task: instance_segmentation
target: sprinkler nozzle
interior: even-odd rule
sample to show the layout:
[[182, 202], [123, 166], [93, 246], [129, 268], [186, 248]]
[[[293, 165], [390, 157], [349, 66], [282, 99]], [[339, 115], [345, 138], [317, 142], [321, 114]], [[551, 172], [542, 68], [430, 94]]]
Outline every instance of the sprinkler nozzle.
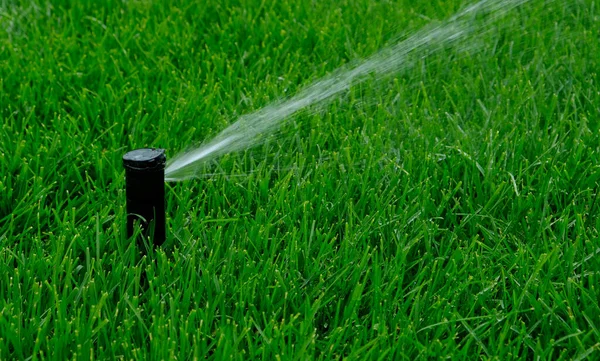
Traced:
[[144, 148], [128, 152], [123, 157], [123, 163], [126, 173], [127, 224], [127, 233], [129, 238], [133, 235], [135, 223], [139, 223], [145, 236], [150, 236], [154, 246], [160, 246], [164, 241], [166, 236], [165, 219], [165, 193], [164, 189], [165, 179], [164, 172], [166, 161], [165, 151], [162, 149]]

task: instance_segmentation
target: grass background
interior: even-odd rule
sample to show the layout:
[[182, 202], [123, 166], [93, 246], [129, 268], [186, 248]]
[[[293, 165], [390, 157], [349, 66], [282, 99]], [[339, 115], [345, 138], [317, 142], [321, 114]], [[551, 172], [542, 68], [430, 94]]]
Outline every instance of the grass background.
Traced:
[[[503, 27], [473, 39], [483, 44], [482, 51], [459, 57], [451, 50], [423, 59], [411, 72], [359, 85], [316, 115], [301, 114], [282, 139], [251, 152], [223, 157], [214, 177], [167, 185], [169, 239], [165, 247], [143, 258], [125, 234], [124, 183], [121, 157], [127, 150], [147, 146], [166, 147], [169, 156], [221, 130], [236, 117], [289, 94], [351, 60], [372, 54], [397, 34], [407, 34], [433, 21], [446, 19], [467, 2], [437, 0], [432, 2], [347, 0], [257, 2], [253, 0], [185, 1], [37, 1], [1, 1], [0, 5], [0, 359], [196, 359], [407, 359], [437, 357], [499, 359], [592, 359], [600, 356], [600, 264], [598, 180], [600, 92], [598, 82], [600, 17], [596, 1], [533, 2], [503, 20]], [[144, 272], [149, 280], [146, 290], [139, 285]]]

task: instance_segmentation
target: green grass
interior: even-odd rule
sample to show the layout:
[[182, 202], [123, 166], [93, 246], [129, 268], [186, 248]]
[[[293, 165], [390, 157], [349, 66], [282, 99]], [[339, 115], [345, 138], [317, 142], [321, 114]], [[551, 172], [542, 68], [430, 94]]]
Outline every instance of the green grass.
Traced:
[[[504, 20], [502, 29], [479, 36], [483, 50], [458, 57], [451, 49], [421, 61], [412, 71], [387, 80], [364, 82], [316, 115], [301, 114], [279, 140], [248, 153], [224, 156], [214, 177], [167, 185], [168, 241], [164, 247], [144, 257], [125, 233], [124, 173], [120, 157], [128, 150], [145, 146], [164, 147], [171, 156], [190, 144], [211, 137], [239, 115], [258, 109], [350, 61], [373, 53], [398, 33], [407, 34], [431, 22], [449, 17], [466, 2], [437, 0], [433, 2], [348, 0], [262, 2], [246, 0], [184, 1], [30, 1], [0, 2], [0, 359], [353, 359], [597, 359], [600, 355], [600, 199], [600, 89], [598, 85], [600, 16], [597, 2], [587, 0], [547, 3], [536, 0]], [[149, 279], [147, 287], [140, 286], [144, 273]]]

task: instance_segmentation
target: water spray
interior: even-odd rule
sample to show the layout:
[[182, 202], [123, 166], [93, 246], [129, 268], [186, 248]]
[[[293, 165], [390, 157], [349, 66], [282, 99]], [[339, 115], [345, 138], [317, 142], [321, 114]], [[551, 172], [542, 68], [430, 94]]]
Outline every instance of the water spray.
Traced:
[[355, 61], [308, 85], [292, 96], [273, 103], [255, 112], [244, 115], [212, 139], [196, 148], [176, 154], [170, 161], [165, 170], [167, 181], [180, 181], [198, 176], [198, 171], [204, 164], [225, 154], [245, 150], [265, 142], [282, 129], [292, 117], [302, 110], [316, 111], [324, 107], [339, 94], [373, 76], [378, 79], [408, 71], [420, 60], [449, 47], [455, 49], [457, 54], [477, 51], [483, 48], [482, 44], [471, 40], [496, 26], [500, 26], [497, 21], [515, 9], [532, 0], [481, 0], [464, 8], [446, 21], [432, 23], [403, 40], [398, 41], [365, 59]]
[[140, 225], [144, 237], [150, 237], [154, 246], [161, 246], [166, 237], [165, 216], [165, 170], [166, 158], [164, 149], [144, 148], [128, 152], [123, 157], [123, 163], [126, 174], [127, 225], [127, 237], [133, 236], [136, 224]]

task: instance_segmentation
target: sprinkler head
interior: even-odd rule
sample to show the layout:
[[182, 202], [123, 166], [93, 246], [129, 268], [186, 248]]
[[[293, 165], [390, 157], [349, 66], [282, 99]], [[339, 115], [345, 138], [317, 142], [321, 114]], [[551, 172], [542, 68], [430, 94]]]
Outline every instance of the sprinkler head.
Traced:
[[127, 233], [130, 238], [134, 233], [134, 226], [137, 222], [141, 226], [144, 236], [149, 236], [155, 246], [160, 246], [164, 241], [166, 236], [165, 225], [165, 193], [164, 189], [165, 179], [164, 172], [166, 161], [164, 149], [144, 148], [128, 152], [123, 157], [123, 163], [126, 173], [127, 224]]

